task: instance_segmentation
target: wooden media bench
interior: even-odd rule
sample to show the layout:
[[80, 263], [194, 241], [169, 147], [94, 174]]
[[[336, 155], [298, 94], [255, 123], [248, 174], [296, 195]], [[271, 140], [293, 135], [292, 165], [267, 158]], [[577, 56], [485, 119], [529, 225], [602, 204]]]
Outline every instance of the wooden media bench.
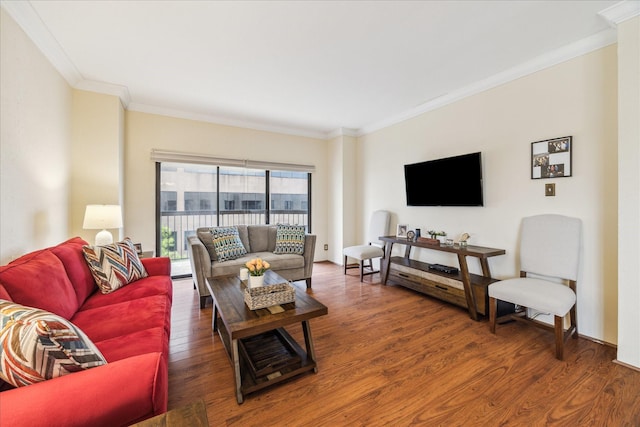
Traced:
[[[392, 236], [380, 236], [380, 240], [385, 242], [385, 256], [381, 261], [381, 274], [382, 284], [386, 285], [388, 280], [414, 290], [468, 309], [470, 317], [474, 320], [479, 320], [479, 315], [488, 315], [488, 285], [498, 280], [492, 278], [487, 258], [507, 253], [504, 249], [499, 249], [476, 246], [470, 246], [462, 247], [456, 244], [452, 246], [436, 245], [420, 241], [414, 241]], [[457, 255], [459, 271], [452, 273], [447, 273], [430, 269], [431, 264], [410, 258], [412, 247], [417, 247], [436, 251], [453, 253]], [[473, 257], [478, 258], [482, 271], [482, 275], [470, 274], [468, 268], [467, 257]], [[391, 257], [393, 244], [401, 244], [406, 246], [404, 257]]]

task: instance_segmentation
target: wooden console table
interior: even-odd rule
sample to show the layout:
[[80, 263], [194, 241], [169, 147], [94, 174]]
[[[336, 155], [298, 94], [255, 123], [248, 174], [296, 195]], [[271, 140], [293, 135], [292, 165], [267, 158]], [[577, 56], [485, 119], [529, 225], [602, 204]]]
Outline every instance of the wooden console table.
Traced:
[[[380, 240], [385, 242], [385, 257], [381, 261], [381, 272], [382, 284], [386, 285], [389, 278], [393, 281], [415, 290], [458, 305], [468, 309], [470, 317], [474, 320], [479, 320], [479, 314], [487, 315], [488, 299], [487, 286], [498, 280], [492, 279], [488, 262], [489, 257], [506, 254], [506, 250], [476, 246], [461, 247], [457, 245], [450, 246], [440, 245], [434, 245], [418, 241], [411, 241], [393, 236], [380, 236]], [[459, 267], [459, 272], [450, 274], [429, 269], [430, 264], [409, 258], [413, 246], [436, 251], [453, 253], [457, 255]], [[482, 276], [469, 273], [467, 257], [473, 257], [478, 258], [482, 271]], [[404, 257], [391, 257], [393, 244], [401, 244], [406, 246]], [[462, 284], [462, 289], [456, 289], [456, 282]]]

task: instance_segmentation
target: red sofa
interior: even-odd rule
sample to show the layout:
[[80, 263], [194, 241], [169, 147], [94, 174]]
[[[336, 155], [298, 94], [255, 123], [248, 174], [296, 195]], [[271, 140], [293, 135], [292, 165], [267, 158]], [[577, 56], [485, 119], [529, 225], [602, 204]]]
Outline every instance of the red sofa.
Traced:
[[0, 298], [24, 305], [49, 311], [67, 319], [82, 330], [100, 351], [108, 363], [103, 365], [33, 384], [16, 388], [0, 381], [0, 426], [126, 426], [167, 411], [168, 395], [168, 354], [172, 297], [172, 283], [170, 275], [170, 262], [168, 258], [150, 258], [141, 260], [148, 275], [108, 294], [99, 291], [83, 256], [82, 247], [88, 243], [77, 237], [56, 246], [29, 253], [0, 268]]

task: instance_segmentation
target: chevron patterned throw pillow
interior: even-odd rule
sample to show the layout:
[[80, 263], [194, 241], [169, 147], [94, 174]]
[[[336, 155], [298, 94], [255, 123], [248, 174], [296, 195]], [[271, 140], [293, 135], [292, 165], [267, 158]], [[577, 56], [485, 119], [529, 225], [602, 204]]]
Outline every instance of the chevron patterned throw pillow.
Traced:
[[0, 378], [17, 387], [28, 385], [75, 372], [106, 364], [106, 360], [97, 348], [81, 330], [66, 319], [44, 310], [28, 307], [6, 300], [0, 300]]
[[147, 273], [143, 265], [138, 256], [134, 245], [129, 238], [125, 238], [122, 242], [101, 246], [83, 246], [83, 254], [93, 276], [102, 293], [107, 294], [136, 280], [147, 277]]

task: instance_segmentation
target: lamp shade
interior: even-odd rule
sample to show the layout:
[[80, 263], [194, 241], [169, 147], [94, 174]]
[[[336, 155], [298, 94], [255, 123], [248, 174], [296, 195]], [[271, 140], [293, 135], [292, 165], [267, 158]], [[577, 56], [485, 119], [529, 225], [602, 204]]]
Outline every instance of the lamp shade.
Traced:
[[121, 207], [118, 205], [87, 205], [83, 225], [83, 229], [100, 229], [101, 231], [97, 233], [95, 241], [96, 246], [106, 245], [113, 243], [113, 236], [107, 229], [119, 228], [123, 226]]
[[122, 214], [120, 205], [87, 205], [84, 218], [83, 227], [85, 229], [109, 229], [118, 228], [123, 227]]

